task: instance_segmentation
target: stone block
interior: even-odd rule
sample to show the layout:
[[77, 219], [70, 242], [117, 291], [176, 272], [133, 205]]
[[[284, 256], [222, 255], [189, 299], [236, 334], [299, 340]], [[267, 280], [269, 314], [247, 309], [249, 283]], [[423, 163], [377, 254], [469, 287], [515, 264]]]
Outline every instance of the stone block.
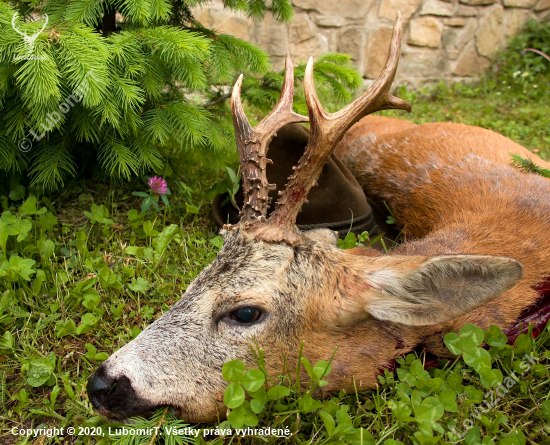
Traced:
[[458, 17], [455, 17], [451, 18], [445, 18], [443, 21], [444, 25], [451, 27], [463, 27], [467, 24], [467, 20], [466, 18]]
[[315, 37], [318, 32], [315, 25], [307, 13], [300, 13], [300, 14], [296, 14], [292, 22], [288, 25], [290, 42], [297, 44], [301, 42]]
[[460, 0], [461, 3], [472, 6], [480, 6], [491, 5], [499, 2], [499, 0]]
[[524, 9], [515, 9], [504, 10], [504, 25], [505, 33], [506, 37], [515, 37], [520, 34], [524, 26], [530, 19], [535, 18], [535, 16], [530, 10]]
[[455, 75], [465, 77], [474, 77], [480, 75], [489, 68], [490, 64], [489, 59], [482, 57], [477, 54], [473, 39], [464, 49], [457, 61], [452, 73]]
[[299, 61], [307, 61], [311, 57], [316, 58], [328, 51], [328, 39], [322, 34], [316, 34], [315, 36], [307, 40], [300, 42], [295, 42], [291, 40], [289, 46], [291, 55], [295, 64]]
[[289, 41], [287, 27], [286, 25], [279, 22], [269, 12], [261, 23], [259, 43], [262, 48], [266, 50], [269, 55], [283, 57], [289, 50]]
[[194, 10], [193, 11], [194, 17], [205, 26], [209, 28], [213, 28], [222, 33], [226, 33], [247, 41], [253, 40], [253, 36], [251, 35], [252, 25], [252, 21], [232, 11], [223, 9], [214, 5], [211, 7], [206, 7]]
[[443, 51], [425, 48], [419, 48], [409, 47], [404, 49], [400, 60], [400, 64], [398, 70], [398, 76], [401, 77], [429, 79], [438, 79], [442, 77], [446, 64], [446, 60]]
[[465, 26], [461, 28], [446, 28], [442, 35], [442, 42], [448, 58], [452, 60], [457, 60], [465, 46], [472, 40], [477, 27], [477, 21], [475, 18], [463, 19], [466, 20]]
[[463, 17], [476, 17], [478, 13], [476, 8], [471, 6], [459, 5], [457, 12], [457, 15]]
[[338, 52], [349, 54], [353, 60], [358, 61], [361, 57], [361, 52], [364, 46], [364, 32], [362, 28], [354, 27], [353, 28], [349, 28], [343, 31], [340, 37], [340, 41], [338, 47]]
[[495, 56], [495, 52], [501, 49], [501, 45], [503, 34], [503, 7], [500, 5], [495, 5], [489, 8], [488, 8], [486, 13], [480, 21], [480, 25], [475, 35], [475, 40], [478, 53], [482, 56], [491, 58]]
[[319, 16], [315, 18], [315, 23], [320, 27], [325, 27], [330, 28], [334, 27], [336, 28], [344, 26], [346, 22], [346, 19], [342, 17], [334, 16]]
[[443, 27], [442, 23], [438, 19], [431, 17], [421, 17], [416, 19], [411, 20], [409, 28], [409, 35], [407, 41], [408, 44], [415, 46], [435, 48], [440, 46]]
[[420, 5], [421, 0], [382, 0], [380, 4], [379, 13], [379, 17], [394, 21], [397, 15], [397, 11], [401, 11], [403, 20], [406, 23], [410, 18], [416, 11]]
[[446, 17], [452, 17], [456, 8], [453, 4], [447, 3], [437, 0], [426, 0], [423, 5], [420, 14], [422, 16], [426, 15], [430, 15]]
[[530, 8], [534, 6], [536, 2], [536, 0], [503, 0], [503, 3], [505, 7], [514, 8]]
[[392, 28], [390, 27], [382, 26], [372, 31], [368, 37], [366, 48], [364, 71], [364, 75], [369, 78], [374, 79], [378, 77], [384, 66], [387, 58], [389, 46], [392, 34]]
[[335, 16], [353, 19], [364, 17], [372, 3], [371, 2], [363, 0], [294, 0], [292, 2], [295, 7], [309, 11], [316, 11], [326, 16]]
[[540, 0], [537, 4], [535, 10], [536, 11], [538, 12], [548, 10], [546, 9], [550, 9], [550, 0]]

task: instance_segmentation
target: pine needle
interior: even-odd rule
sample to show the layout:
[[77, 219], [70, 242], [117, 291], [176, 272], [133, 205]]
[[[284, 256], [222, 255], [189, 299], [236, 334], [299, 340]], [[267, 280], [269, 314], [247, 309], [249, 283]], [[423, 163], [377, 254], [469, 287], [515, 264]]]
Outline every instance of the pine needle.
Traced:
[[530, 157], [526, 159], [516, 154], [510, 153], [511, 159], [512, 157], [511, 165], [527, 173], [532, 173], [540, 175], [550, 179], [550, 170], [542, 168], [534, 163]]
[[169, 408], [168, 405], [165, 409], [163, 414], [162, 417], [157, 425], [157, 427], [159, 428], [155, 429], [155, 432], [151, 439], [151, 440], [148, 445], [152, 445], [154, 442], [158, 431], [164, 422], [165, 417]]

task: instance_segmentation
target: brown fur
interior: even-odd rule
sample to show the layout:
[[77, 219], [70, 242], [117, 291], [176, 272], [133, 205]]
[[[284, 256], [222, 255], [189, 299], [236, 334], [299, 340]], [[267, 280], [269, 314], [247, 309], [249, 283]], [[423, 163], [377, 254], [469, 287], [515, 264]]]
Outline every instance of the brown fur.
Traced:
[[[509, 152], [532, 158], [535, 163], [545, 168], [550, 168], [550, 164], [533, 154], [523, 147], [492, 131], [460, 124], [444, 123], [431, 123], [415, 126], [393, 133], [384, 131], [384, 121], [388, 121], [388, 128], [400, 128], [395, 119], [368, 116], [355, 125], [338, 146], [336, 152], [356, 177], [369, 197], [388, 203], [407, 241], [391, 253], [409, 255], [419, 254], [426, 255], [459, 253], [501, 256], [517, 259], [524, 267], [525, 275], [515, 287], [491, 302], [451, 322], [426, 329], [422, 335], [432, 352], [442, 355], [448, 354], [441, 342], [442, 335], [449, 331], [456, 331], [468, 321], [486, 329], [492, 324], [507, 328], [514, 324], [521, 311], [535, 302], [538, 294], [532, 289], [550, 273], [550, 240], [547, 235], [550, 224], [550, 180], [533, 174], [523, 173], [510, 166]], [[373, 255], [373, 251], [355, 248], [354, 255]]]

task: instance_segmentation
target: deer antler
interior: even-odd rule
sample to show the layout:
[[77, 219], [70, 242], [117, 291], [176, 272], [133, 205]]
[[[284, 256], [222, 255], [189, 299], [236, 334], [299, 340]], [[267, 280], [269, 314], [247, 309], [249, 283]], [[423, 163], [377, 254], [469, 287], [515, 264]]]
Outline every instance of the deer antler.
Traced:
[[234, 87], [231, 100], [231, 107], [243, 179], [244, 204], [240, 214], [241, 219], [239, 224], [244, 224], [245, 228], [250, 227], [251, 223], [265, 221], [270, 201], [268, 194], [270, 190], [274, 190], [276, 186], [268, 183], [266, 172], [267, 163], [273, 162], [266, 157], [270, 141], [275, 136], [277, 131], [286, 124], [294, 122], [307, 122], [308, 118], [298, 114], [292, 110], [294, 87], [294, 71], [290, 57], [287, 53], [285, 67], [285, 79], [279, 100], [275, 107], [256, 127], [252, 127], [247, 119], [243, 109], [240, 97], [243, 74], [239, 77]]
[[356, 100], [338, 112], [330, 114], [324, 110], [315, 91], [313, 76], [313, 59], [309, 59], [304, 78], [304, 88], [308, 110], [311, 134], [304, 153], [289, 180], [276, 204], [276, 208], [267, 221], [265, 217], [268, 206], [268, 190], [274, 189], [267, 181], [265, 166], [268, 161], [265, 157], [267, 146], [274, 134], [275, 130], [290, 122], [305, 122], [306, 118], [292, 112], [292, 82], [291, 62], [288, 54], [286, 60], [287, 68], [283, 90], [277, 106], [254, 130], [246, 119], [240, 101], [240, 88], [242, 76], [238, 80], [233, 91], [232, 102], [233, 119], [237, 136], [245, 196], [245, 203], [241, 213], [242, 217], [240, 224], [257, 239], [269, 242], [285, 242], [293, 246], [301, 237], [295, 223], [298, 215], [311, 189], [315, 185], [323, 167], [346, 132], [351, 126], [363, 117], [374, 112], [389, 109], [399, 109], [411, 112], [411, 106], [405, 101], [388, 94], [396, 72], [400, 53], [402, 33], [402, 13], [398, 12], [395, 23], [387, 61], [381, 74], [369, 90]]

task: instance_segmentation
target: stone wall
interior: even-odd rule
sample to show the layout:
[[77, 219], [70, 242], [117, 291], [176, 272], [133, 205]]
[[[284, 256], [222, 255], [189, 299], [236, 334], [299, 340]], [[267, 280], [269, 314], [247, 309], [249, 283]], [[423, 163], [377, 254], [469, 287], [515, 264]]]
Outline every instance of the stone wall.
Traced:
[[437, 82], [441, 79], [456, 80], [476, 78], [489, 67], [496, 51], [504, 47], [508, 38], [516, 35], [531, 17], [546, 21], [550, 19], [550, 0], [293, 0], [295, 16], [292, 22], [284, 24], [275, 21], [269, 13], [261, 23], [224, 9], [221, 0], [215, 0], [205, 7], [194, 11], [195, 17], [206, 26], [225, 32], [260, 45], [271, 55], [274, 68], [282, 69], [285, 54], [289, 51], [295, 63], [331, 50], [350, 54], [357, 68], [365, 79], [373, 79], [377, 77], [385, 61], [393, 24], [397, 9], [402, 12], [405, 26], [401, 60], [396, 79], [396, 84], [406, 84], [414, 88]]

